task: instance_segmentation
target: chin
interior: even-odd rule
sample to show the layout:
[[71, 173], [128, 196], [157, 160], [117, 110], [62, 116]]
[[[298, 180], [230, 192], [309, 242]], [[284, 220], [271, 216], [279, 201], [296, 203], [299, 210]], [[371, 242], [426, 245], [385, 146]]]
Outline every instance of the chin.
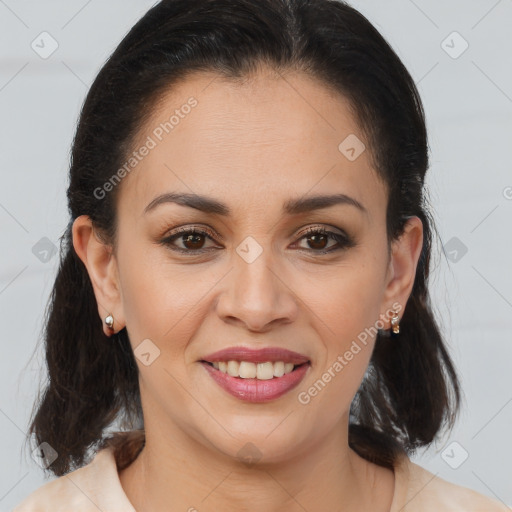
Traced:
[[299, 449], [305, 446], [306, 437], [305, 432], [295, 431], [300, 427], [294, 423], [287, 424], [288, 419], [283, 422], [283, 416], [279, 417], [275, 416], [273, 423], [269, 421], [269, 418], [256, 420], [248, 417], [245, 427], [238, 420], [238, 430], [225, 423], [226, 429], [232, 434], [233, 438], [226, 434], [222, 439], [208, 439], [210, 445], [214, 446], [218, 451], [230, 458], [250, 466], [260, 466], [268, 464], [275, 464], [289, 460], [298, 454]]

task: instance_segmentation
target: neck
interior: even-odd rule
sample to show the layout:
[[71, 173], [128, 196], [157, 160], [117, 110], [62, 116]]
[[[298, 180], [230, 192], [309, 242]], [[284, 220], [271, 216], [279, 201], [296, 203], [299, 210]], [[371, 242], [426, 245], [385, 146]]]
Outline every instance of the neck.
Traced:
[[174, 510], [205, 512], [221, 510], [231, 512], [243, 510], [248, 512], [264, 510], [268, 512], [334, 510], [353, 512], [363, 510], [388, 511], [393, 497], [394, 476], [392, 471], [373, 464], [360, 457], [348, 445], [348, 426], [340, 425], [314, 446], [309, 446], [285, 461], [263, 464], [256, 461], [250, 464], [226, 455], [215, 449], [210, 449], [181, 431], [165, 432], [157, 428], [151, 429], [146, 424], [146, 444], [136, 460], [120, 473], [121, 484], [137, 512], [156, 512]]

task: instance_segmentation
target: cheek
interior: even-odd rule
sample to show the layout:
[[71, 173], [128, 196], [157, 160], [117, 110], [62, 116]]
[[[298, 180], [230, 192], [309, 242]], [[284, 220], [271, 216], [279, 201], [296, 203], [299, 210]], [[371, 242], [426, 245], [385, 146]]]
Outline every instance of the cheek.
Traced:
[[349, 411], [351, 402], [360, 386], [369, 363], [374, 345], [376, 332], [375, 322], [379, 317], [379, 309], [378, 292], [371, 280], [360, 279], [353, 273], [350, 278], [331, 283], [329, 288], [323, 299], [323, 307], [318, 307], [319, 319], [316, 324], [323, 346], [323, 350], [307, 381], [302, 385], [297, 397], [299, 404], [314, 413], [316, 423], [322, 425], [326, 428]]
[[382, 281], [378, 266], [367, 264], [361, 257], [357, 264], [347, 265], [330, 275], [330, 279], [321, 279], [313, 294], [311, 286], [306, 296], [308, 305], [315, 313], [315, 328], [323, 345], [323, 350], [317, 365], [303, 390], [306, 394], [302, 403], [315, 399], [319, 406], [323, 401], [327, 401], [332, 405], [336, 402], [335, 408], [340, 412], [349, 405], [359, 386], [369, 363], [377, 332], [380, 311], [382, 287]]
[[165, 253], [165, 249], [153, 247], [149, 249], [133, 244], [123, 255], [119, 262], [123, 308], [130, 340], [135, 349], [142, 340], [149, 339], [155, 343], [161, 352], [161, 363], [168, 359], [176, 366], [176, 360], [182, 361], [184, 356], [177, 357], [186, 347], [195, 330], [202, 320], [199, 316], [205, 314], [202, 300], [222, 276], [213, 271], [205, 272], [198, 269], [194, 271], [192, 265], [171, 264]]
[[379, 318], [383, 290], [382, 285], [382, 274], [377, 265], [367, 264], [361, 256], [359, 263], [348, 264], [338, 268], [335, 272], [330, 271], [326, 277], [316, 280], [317, 286], [313, 287], [310, 285], [304, 292], [303, 298], [309, 306], [317, 312], [318, 320], [324, 323], [324, 329], [339, 350], [351, 339], [374, 324]]

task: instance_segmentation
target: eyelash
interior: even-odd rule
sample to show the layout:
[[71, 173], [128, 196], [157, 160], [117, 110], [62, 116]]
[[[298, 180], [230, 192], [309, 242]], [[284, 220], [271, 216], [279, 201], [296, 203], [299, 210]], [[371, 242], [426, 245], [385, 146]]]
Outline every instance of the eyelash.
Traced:
[[[210, 230], [206, 228], [190, 227], [185, 227], [177, 230], [161, 240], [160, 243], [165, 246], [174, 251], [192, 256], [205, 253], [215, 249], [215, 248], [191, 250], [182, 249], [171, 245], [175, 240], [186, 235], [202, 235], [214, 240], [215, 234]], [[326, 250], [302, 249], [298, 250], [324, 255], [329, 253], [347, 249], [355, 245], [354, 241], [347, 235], [329, 231], [322, 227], [310, 227], [300, 236], [299, 241], [309, 236], [316, 235], [324, 235], [334, 240], [338, 243], [339, 247]]]

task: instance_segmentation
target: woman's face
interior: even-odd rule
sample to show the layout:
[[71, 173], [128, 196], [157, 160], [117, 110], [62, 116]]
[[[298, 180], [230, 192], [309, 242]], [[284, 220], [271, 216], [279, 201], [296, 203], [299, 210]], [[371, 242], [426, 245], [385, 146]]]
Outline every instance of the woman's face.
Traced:
[[[126, 326], [138, 366], [146, 432], [163, 436], [170, 443], [187, 441], [235, 457], [276, 461], [307, 451], [324, 438], [346, 432], [350, 405], [364, 375], [374, 346], [376, 328], [389, 328], [390, 311], [394, 306], [401, 316], [412, 286], [421, 243], [421, 223], [414, 217], [409, 234], [393, 247], [393, 257], [388, 259], [386, 235], [387, 189], [372, 169], [363, 134], [350, 113], [347, 102], [301, 74], [288, 74], [285, 79], [262, 73], [253, 81], [238, 85], [209, 74], [194, 74], [167, 95], [138, 137], [129, 173], [122, 179], [118, 205], [118, 246], [114, 259], [93, 277], [98, 302], [114, 314], [116, 331]], [[188, 195], [196, 206], [154, 200], [164, 194]], [[340, 197], [339, 201], [312, 201], [316, 196]], [[188, 231], [193, 228], [200, 234], [180, 233], [178, 229]], [[233, 349], [216, 357], [212, 353]], [[308, 230], [328, 232], [308, 234]]]

